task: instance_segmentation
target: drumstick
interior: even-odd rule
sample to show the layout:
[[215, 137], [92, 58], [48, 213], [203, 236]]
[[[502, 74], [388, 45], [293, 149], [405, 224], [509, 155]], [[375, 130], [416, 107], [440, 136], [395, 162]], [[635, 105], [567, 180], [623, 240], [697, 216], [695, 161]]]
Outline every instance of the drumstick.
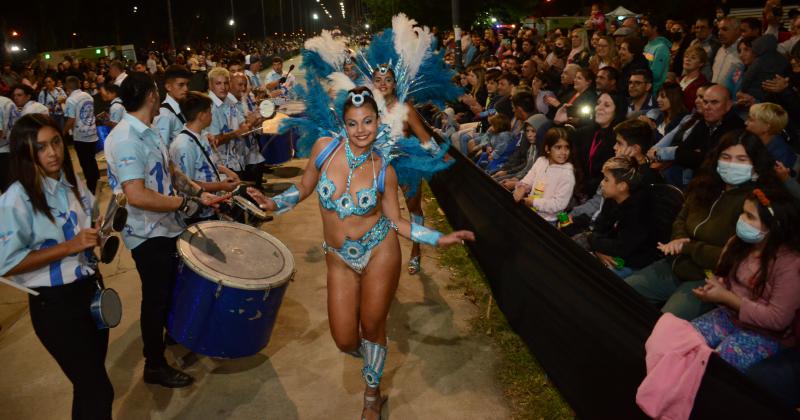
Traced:
[[209, 206], [212, 206], [226, 200], [230, 199], [233, 195], [233, 193], [228, 193], [224, 195], [223, 195], [211, 200], [209, 203]]
[[3, 277], [0, 277], [0, 282], [13, 287], [19, 290], [32, 295], [37, 297], [40, 293], [34, 290], [18, 284], [14, 282]]

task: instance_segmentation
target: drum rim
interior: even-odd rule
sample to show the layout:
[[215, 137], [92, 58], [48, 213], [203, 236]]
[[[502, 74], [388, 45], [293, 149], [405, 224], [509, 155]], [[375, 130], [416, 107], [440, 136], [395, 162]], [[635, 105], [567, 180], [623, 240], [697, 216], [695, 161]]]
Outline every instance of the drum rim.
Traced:
[[[177, 250], [183, 264], [187, 266], [204, 279], [224, 286], [242, 290], [266, 290], [280, 287], [288, 283], [295, 273], [295, 263], [293, 255], [286, 245], [269, 233], [251, 226], [236, 222], [224, 221], [203, 221], [187, 227], [177, 240]], [[249, 231], [258, 235], [272, 243], [283, 254], [285, 261], [284, 267], [272, 278], [279, 279], [274, 282], [264, 285], [252, 286], [240, 283], [240, 279], [224, 274], [211, 272], [203, 267], [198, 266], [196, 262], [186, 258], [188, 254], [189, 240], [199, 227], [214, 227], [217, 226], [226, 226]]]

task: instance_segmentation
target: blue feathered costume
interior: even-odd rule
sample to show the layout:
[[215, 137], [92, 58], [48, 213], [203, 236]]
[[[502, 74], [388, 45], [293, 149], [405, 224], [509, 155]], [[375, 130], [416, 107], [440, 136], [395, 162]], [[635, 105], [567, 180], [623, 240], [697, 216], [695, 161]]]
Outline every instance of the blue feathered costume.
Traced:
[[[381, 113], [382, 124], [374, 147], [395, 170], [400, 185], [404, 188], [406, 197], [414, 197], [422, 180], [428, 180], [437, 172], [447, 168], [453, 162], [443, 160], [449, 144], [424, 149], [416, 137], [403, 137], [405, 116], [394, 110], [388, 113], [383, 99], [371, 83], [371, 76], [379, 66], [390, 66], [396, 77], [397, 109], [407, 102], [417, 104], [432, 103], [440, 107], [447, 101], [456, 99], [463, 91], [451, 82], [454, 74], [444, 63], [442, 56], [432, 50], [433, 38], [428, 29], [415, 26], [416, 22], [401, 14], [394, 17], [392, 27], [375, 36], [369, 48], [352, 55], [343, 42], [335, 39], [325, 30], [320, 36], [308, 40], [302, 53], [306, 86], [295, 86], [299, 97], [303, 98], [306, 106], [306, 118], [291, 118], [284, 121], [282, 129], [297, 128], [300, 133], [296, 151], [297, 156], [306, 157], [318, 138], [326, 136], [346, 136], [341, 112], [349, 90], [359, 85], [365, 85], [373, 91]], [[349, 76], [344, 73], [345, 67], [353, 64], [357, 67]]]

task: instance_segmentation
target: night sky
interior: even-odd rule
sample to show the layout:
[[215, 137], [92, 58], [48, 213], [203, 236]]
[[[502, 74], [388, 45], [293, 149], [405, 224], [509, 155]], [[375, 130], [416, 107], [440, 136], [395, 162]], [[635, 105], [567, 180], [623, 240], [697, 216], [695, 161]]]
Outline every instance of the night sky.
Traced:
[[[168, 41], [167, 0], [116, 0], [98, 1], [80, 0], [42, 1], [4, 0], [0, 21], [6, 44], [14, 43], [33, 51], [42, 51], [94, 45], [125, 44], [164, 46]], [[280, 0], [233, 0], [237, 35], [247, 38], [262, 37], [261, 3], [265, 9], [266, 32], [270, 34], [281, 31], [281, 22], [285, 32], [302, 29], [310, 30], [339, 25], [346, 29], [351, 23], [351, 13], [355, 0], [345, 0], [348, 15], [346, 22], [340, 17], [339, 0], [321, 0], [334, 19], [327, 18], [315, 0], [283, 0], [282, 16], [278, 6]], [[234, 31], [227, 23], [231, 16], [231, 0], [171, 0], [177, 46], [204, 40], [215, 42], [233, 40]], [[537, 0], [521, 0], [513, 4], [524, 9], [547, 11], [545, 14], [574, 14], [583, 6], [588, 6], [592, 0], [552, 0], [546, 4]], [[449, 1], [434, 2], [437, 12], [427, 16], [411, 16], [425, 24], [449, 23]], [[678, 11], [669, 13], [681, 15], [681, 10], [713, 9], [714, 0], [678, 0], [667, 3]], [[460, 0], [462, 7], [462, 21], [469, 19], [468, 13], [487, 6], [494, 1]], [[609, 2], [608, 11], [620, 4], [641, 13], [645, 4], [651, 3], [654, 7], [660, 2], [654, 1], [647, 2], [626, 0]], [[758, 7], [764, 3], [760, 0], [735, 0], [729, 2], [735, 7]], [[315, 28], [311, 15], [315, 11], [321, 16]], [[21, 34], [17, 39], [10, 39], [11, 30], [18, 30]], [[404, 2], [400, 0], [396, 4], [398, 11], [402, 11]], [[292, 3], [294, 7], [294, 19], [292, 19]], [[692, 7], [680, 9], [689, 3]], [[661, 3], [658, 7], [662, 8], [668, 5]], [[430, 23], [425, 19], [436, 19]]]

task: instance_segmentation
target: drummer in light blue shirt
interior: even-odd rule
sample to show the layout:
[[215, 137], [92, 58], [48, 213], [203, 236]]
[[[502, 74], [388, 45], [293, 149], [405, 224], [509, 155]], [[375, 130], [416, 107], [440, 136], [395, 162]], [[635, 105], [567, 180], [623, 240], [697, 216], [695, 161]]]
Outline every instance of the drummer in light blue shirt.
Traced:
[[192, 74], [184, 66], [178, 65], [171, 65], [165, 72], [165, 89], [167, 93], [165, 98], [161, 105], [158, 115], [155, 119], [154, 123], [168, 146], [181, 131], [186, 121], [185, 117], [182, 113], [180, 104], [185, 98], [188, 91], [188, 85]]
[[38, 102], [44, 105], [48, 108], [50, 115], [60, 126], [63, 125], [64, 113], [64, 107], [67, 97], [66, 92], [61, 88], [56, 86], [55, 81], [51, 75], [44, 78], [44, 87], [40, 92], [38, 98]]
[[[94, 198], [84, 183], [75, 176], [59, 127], [51, 117], [38, 114], [21, 116], [11, 133], [13, 185], [0, 197], [0, 275], [8, 277], [17, 284], [33, 290], [37, 295], [29, 296], [29, 310], [34, 332], [73, 384], [72, 418], [111, 418], [114, 391], [105, 369], [105, 358], [108, 346], [108, 329], [98, 329], [89, 313], [93, 296], [101, 280], [92, 250], [99, 244], [98, 229], [92, 227], [92, 213]], [[68, 418], [66, 413], [49, 413], [51, 417]]]
[[244, 72], [244, 73], [248, 79], [251, 89], [256, 96], [262, 96], [265, 92], [264, 85], [259, 74], [262, 69], [262, 65], [261, 56], [254, 54], [246, 56], [245, 64], [250, 66]]
[[[185, 174], [208, 192], [212, 193], [221, 191], [226, 192], [232, 191], [239, 185], [239, 177], [232, 171], [219, 163], [219, 157], [209, 142], [205, 130], [211, 123], [211, 112], [212, 100], [206, 95], [199, 92], [189, 92], [183, 102], [183, 112], [187, 119], [187, 123], [169, 147], [170, 160]], [[197, 218], [184, 220], [189, 225], [205, 220], [215, 219], [213, 209], [207, 208]]]
[[124, 193], [127, 200], [128, 219], [123, 231], [123, 240], [132, 253], [142, 284], [141, 327], [145, 361], [144, 382], [172, 388], [186, 387], [194, 381], [192, 377], [168, 365], [165, 356], [164, 329], [170, 303], [169, 299], [177, 274], [178, 261], [175, 238], [183, 231], [182, 219], [196, 216], [204, 205], [209, 205], [214, 197], [191, 180], [169, 161], [166, 144], [151, 123], [159, 108], [159, 95], [152, 78], [144, 73], [131, 73], [121, 84], [120, 95], [126, 110], [121, 122], [112, 130], [106, 141], [105, 153], [109, 172], [109, 183], [116, 193]]
[[230, 88], [230, 73], [225, 68], [217, 67], [209, 71], [209, 96], [213, 102], [212, 109], [212, 120], [208, 130], [209, 140], [216, 146], [222, 160], [222, 164], [235, 172], [240, 173], [245, 170], [248, 147], [243, 135], [250, 130], [250, 125], [245, 121], [245, 117], [241, 111], [237, 99], [229, 94]]
[[122, 101], [119, 97], [119, 87], [111, 82], [108, 82], [100, 86], [100, 94], [103, 100], [109, 103], [109, 109], [106, 114], [106, 117], [103, 121], [103, 125], [105, 125], [113, 128], [121, 121], [125, 111]]

